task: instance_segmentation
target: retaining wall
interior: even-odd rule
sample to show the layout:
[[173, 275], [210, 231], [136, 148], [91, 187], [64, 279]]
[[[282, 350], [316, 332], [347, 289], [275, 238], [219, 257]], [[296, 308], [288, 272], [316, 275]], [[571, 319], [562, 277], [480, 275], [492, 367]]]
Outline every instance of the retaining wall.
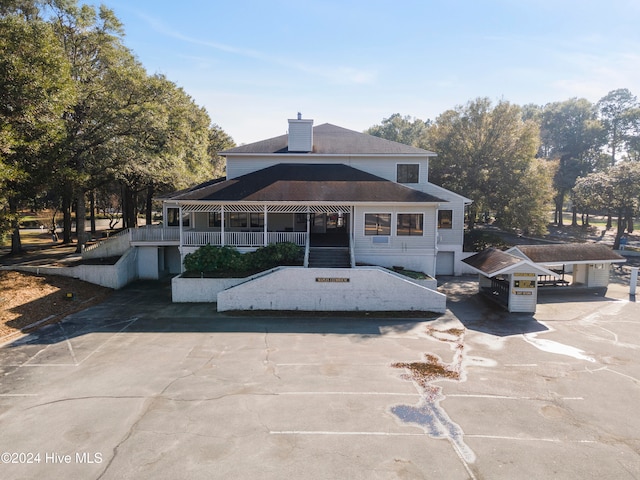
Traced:
[[18, 265], [6, 268], [11, 270], [22, 271], [39, 275], [42, 274], [65, 276], [75, 278], [95, 284], [114, 289], [118, 289], [122, 288], [132, 281], [137, 279], [136, 248], [131, 248], [121, 257], [115, 265], [81, 265], [70, 267], [25, 266], [23, 265]]
[[280, 267], [269, 273], [217, 293], [217, 311], [242, 310], [292, 310], [315, 311], [427, 311], [444, 313], [446, 309], [446, 295], [416, 283], [407, 278], [378, 267], [362, 267], [347, 269]]

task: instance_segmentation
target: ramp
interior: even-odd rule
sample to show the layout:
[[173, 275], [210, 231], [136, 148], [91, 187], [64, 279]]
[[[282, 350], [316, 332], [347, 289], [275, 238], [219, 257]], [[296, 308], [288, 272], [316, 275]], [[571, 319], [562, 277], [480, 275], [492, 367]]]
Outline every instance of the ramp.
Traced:
[[220, 292], [217, 297], [217, 311], [244, 310], [290, 310], [313, 311], [425, 311], [444, 313], [446, 309], [446, 295], [414, 282], [410, 279], [379, 267], [360, 267], [351, 269], [323, 268], [281, 267], [269, 273]]

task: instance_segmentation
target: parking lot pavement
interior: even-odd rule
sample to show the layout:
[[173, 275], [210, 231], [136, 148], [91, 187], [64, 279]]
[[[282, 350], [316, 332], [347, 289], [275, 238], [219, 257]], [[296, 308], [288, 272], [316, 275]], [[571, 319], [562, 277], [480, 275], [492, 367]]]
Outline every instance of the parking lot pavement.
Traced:
[[169, 287], [140, 283], [115, 293], [108, 301], [0, 347], [0, 477], [89, 479], [142, 478], [422, 478], [475, 479], [551, 478], [574, 479], [605, 478], [627, 479], [640, 478], [640, 418], [635, 413], [640, 391], [640, 308], [617, 286], [604, 297], [545, 297], [534, 316], [508, 314], [474, 296], [474, 281], [454, 278], [442, 287], [450, 293], [447, 314], [431, 318], [385, 318], [318, 316], [234, 316], [217, 314], [211, 304], [171, 304]]

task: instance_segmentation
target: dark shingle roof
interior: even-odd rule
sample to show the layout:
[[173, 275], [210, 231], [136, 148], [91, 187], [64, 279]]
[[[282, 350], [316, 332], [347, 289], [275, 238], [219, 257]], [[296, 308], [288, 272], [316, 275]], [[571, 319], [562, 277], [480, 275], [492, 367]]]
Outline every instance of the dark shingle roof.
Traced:
[[365, 172], [343, 164], [278, 164], [273, 166], [229, 180], [179, 192], [167, 198], [174, 200], [246, 201], [269, 202], [273, 201], [308, 202], [384, 202], [423, 203], [446, 202], [439, 198]]
[[[312, 154], [349, 154], [353, 155], [364, 154], [380, 155], [387, 154], [420, 155], [434, 155], [433, 152], [399, 143], [325, 123], [313, 128], [313, 149]], [[286, 134], [280, 136], [233, 148], [220, 152], [221, 155], [236, 154], [277, 154], [288, 153], [288, 136]]]
[[572, 244], [529, 245], [520, 245], [515, 247], [535, 263], [544, 264], [582, 262], [618, 262], [625, 261], [625, 258], [614, 252], [610, 247], [600, 244], [577, 244]]
[[525, 261], [525, 260], [494, 248], [488, 248], [488, 249], [462, 260], [465, 263], [489, 276], [515, 265]]

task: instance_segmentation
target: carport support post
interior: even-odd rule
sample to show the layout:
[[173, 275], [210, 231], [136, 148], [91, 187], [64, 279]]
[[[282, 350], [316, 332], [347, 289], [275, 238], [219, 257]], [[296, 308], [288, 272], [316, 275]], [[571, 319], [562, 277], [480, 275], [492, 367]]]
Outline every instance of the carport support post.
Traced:
[[637, 284], [639, 267], [631, 267], [630, 289], [630, 295], [635, 296]]

